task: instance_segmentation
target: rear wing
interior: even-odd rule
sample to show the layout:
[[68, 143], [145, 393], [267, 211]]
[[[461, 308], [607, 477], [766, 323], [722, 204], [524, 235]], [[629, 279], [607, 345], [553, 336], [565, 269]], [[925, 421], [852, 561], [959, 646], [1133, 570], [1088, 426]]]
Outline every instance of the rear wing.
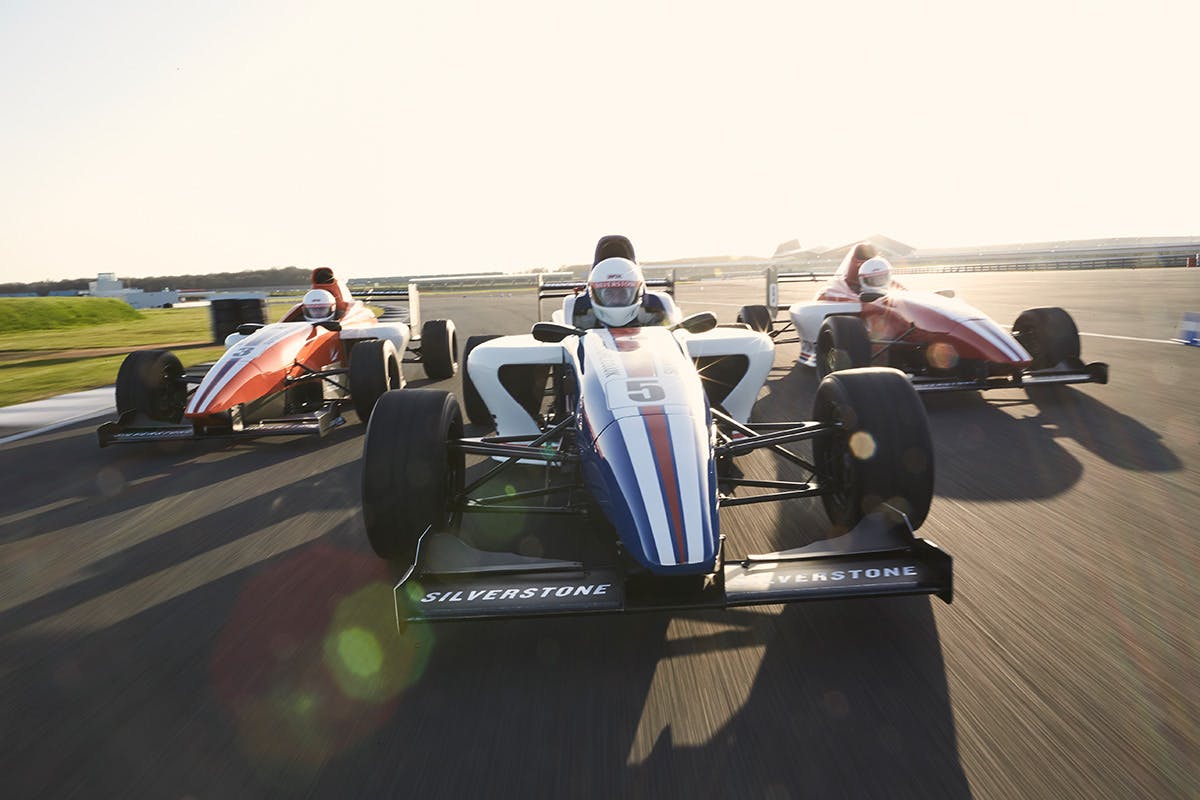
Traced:
[[791, 283], [814, 282], [821, 280], [827, 280], [834, 277], [835, 272], [817, 272], [813, 271], [801, 272], [779, 272], [776, 267], [768, 267], [766, 271], [766, 295], [765, 304], [774, 316], [780, 307], [778, 286], [782, 283]]
[[[536, 319], [540, 320], [543, 299], [560, 299], [584, 292], [587, 288], [586, 281], [546, 281], [543, 275], [537, 275], [537, 300]], [[662, 289], [674, 299], [676, 284], [676, 271], [672, 269], [666, 278], [648, 278], [645, 285], [649, 289]]]
[[403, 288], [390, 288], [368, 289], [354, 293], [354, 298], [366, 302], [376, 300], [380, 301], [403, 302], [408, 303], [408, 323], [415, 337], [420, 335], [421, 324], [420, 291], [417, 283], [411, 282]]

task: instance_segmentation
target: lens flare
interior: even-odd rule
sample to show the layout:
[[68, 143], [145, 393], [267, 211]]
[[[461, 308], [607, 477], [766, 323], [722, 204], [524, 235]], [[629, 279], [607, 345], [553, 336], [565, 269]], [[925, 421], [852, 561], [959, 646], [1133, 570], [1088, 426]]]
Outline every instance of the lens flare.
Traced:
[[336, 650], [343, 664], [357, 677], [368, 678], [378, 673], [383, 661], [382, 649], [374, 634], [361, 628], [356, 627], [341, 632], [337, 637]]
[[396, 697], [422, 674], [429, 654], [430, 626], [407, 626], [401, 636], [396, 630], [393, 589], [384, 583], [373, 583], [348, 596], [339, 602], [324, 643], [325, 662], [338, 686], [347, 697], [372, 703], [383, 703]]
[[866, 461], [871, 459], [875, 455], [876, 449], [876, 443], [872, 435], [865, 431], [856, 431], [849, 438], [849, 448], [854, 457], [859, 460]]
[[926, 352], [926, 357], [928, 362], [931, 367], [944, 370], [953, 368], [958, 364], [959, 358], [957, 351], [951, 344], [944, 342], [935, 342], [929, 346]]
[[432, 626], [409, 626], [398, 634], [390, 574], [378, 560], [320, 542], [288, 555], [247, 580], [213, 649], [210, 666], [214, 692], [226, 710], [241, 750], [256, 772], [283, 787], [303, 782], [332, 757], [352, 747], [389, 722], [403, 693], [419, 680], [434, 648]]

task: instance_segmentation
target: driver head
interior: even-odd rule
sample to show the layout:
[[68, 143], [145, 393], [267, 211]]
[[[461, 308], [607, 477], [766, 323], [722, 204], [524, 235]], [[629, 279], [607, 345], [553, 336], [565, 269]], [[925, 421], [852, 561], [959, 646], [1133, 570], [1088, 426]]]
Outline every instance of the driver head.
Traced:
[[859, 278], [862, 288], [881, 291], [887, 288], [890, 284], [891, 265], [885, 258], [877, 256], [868, 259], [859, 267]]
[[610, 327], [619, 327], [627, 325], [635, 319], [645, 291], [645, 281], [641, 269], [631, 260], [619, 256], [602, 260], [594, 266], [588, 278], [588, 291], [597, 320]]
[[335, 298], [329, 291], [321, 289], [312, 289], [305, 294], [302, 302], [305, 319], [311, 322], [319, 322], [332, 319], [336, 304]]

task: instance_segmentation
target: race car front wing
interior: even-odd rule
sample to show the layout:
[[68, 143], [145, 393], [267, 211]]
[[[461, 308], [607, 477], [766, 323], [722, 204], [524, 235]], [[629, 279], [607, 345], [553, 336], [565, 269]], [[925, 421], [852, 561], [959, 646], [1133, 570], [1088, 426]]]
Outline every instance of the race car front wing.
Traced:
[[596, 565], [477, 550], [449, 533], [427, 531], [418, 544], [416, 561], [394, 588], [397, 623], [473, 619], [720, 608], [794, 602], [819, 599], [919, 594], [933, 594], [949, 604], [953, 598], [952, 558], [934, 544], [914, 536], [904, 516], [879, 512], [867, 516], [848, 534], [794, 549], [718, 562], [713, 574], [685, 582], [644, 574], [626, 574], [618, 564]]
[[227, 427], [211, 427], [199, 428], [195, 426], [153, 422], [142, 418], [134, 411], [125, 412], [117, 421], [104, 423], [96, 429], [100, 447], [118, 443], [142, 443], [158, 441], [176, 441], [221, 438], [225, 439], [252, 438], [271, 436], [323, 435], [345, 423], [338, 406], [331, 404], [311, 414], [298, 415], [243, 424], [235, 420]]
[[1078, 359], [1073, 359], [1048, 369], [1028, 370], [1012, 375], [969, 377], [909, 376], [913, 386], [919, 393], [928, 393], [969, 390], [982, 390], [1012, 388], [1047, 385], [1059, 385], [1089, 383], [1107, 384], [1109, 375], [1108, 364], [1101, 362], [1084, 363]]

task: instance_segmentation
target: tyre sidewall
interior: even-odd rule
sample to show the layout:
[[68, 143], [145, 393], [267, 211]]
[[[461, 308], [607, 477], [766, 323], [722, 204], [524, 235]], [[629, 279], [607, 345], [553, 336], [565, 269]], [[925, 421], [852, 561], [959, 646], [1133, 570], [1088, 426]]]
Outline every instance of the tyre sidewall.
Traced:
[[[914, 530], [923, 523], [929, 511], [933, 490], [934, 467], [932, 443], [924, 405], [904, 374], [889, 368], [869, 368], [839, 372], [822, 380], [814, 402], [813, 419], [844, 424], [843, 432], [813, 440], [814, 461], [826, 480], [834, 480], [833, 493], [821, 497], [835, 529], [849, 530], [866, 514], [879, 510], [895, 515], [885, 504], [905, 513]], [[832, 464], [834, 474], [827, 474]]]

